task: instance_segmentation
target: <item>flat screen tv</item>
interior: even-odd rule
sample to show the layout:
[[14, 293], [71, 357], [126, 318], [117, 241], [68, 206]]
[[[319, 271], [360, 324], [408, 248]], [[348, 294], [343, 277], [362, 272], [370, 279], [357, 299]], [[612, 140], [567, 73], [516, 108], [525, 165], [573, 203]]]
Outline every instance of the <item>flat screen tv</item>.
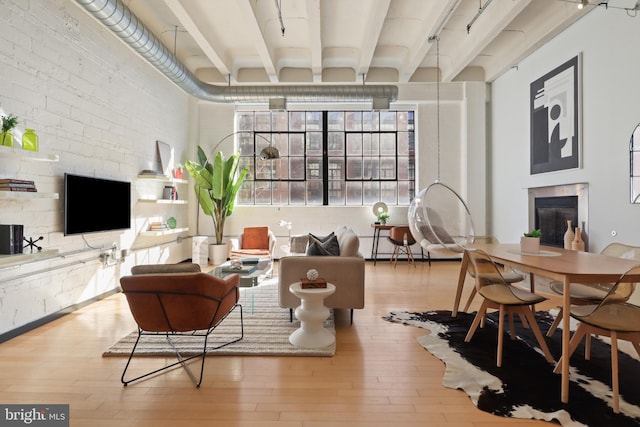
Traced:
[[66, 173], [64, 177], [64, 235], [71, 235], [128, 229], [131, 228], [131, 183], [127, 182], [77, 175]]

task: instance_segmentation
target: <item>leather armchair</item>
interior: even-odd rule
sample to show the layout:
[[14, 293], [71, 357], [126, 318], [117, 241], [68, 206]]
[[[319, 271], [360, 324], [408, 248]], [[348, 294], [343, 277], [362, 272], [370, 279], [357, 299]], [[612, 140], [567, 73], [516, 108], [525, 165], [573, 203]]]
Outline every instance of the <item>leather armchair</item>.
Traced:
[[[212, 275], [193, 271], [200, 270], [197, 264], [138, 265], [132, 269], [134, 274], [120, 278], [121, 287], [129, 305], [132, 315], [138, 326], [138, 337], [121, 376], [121, 382], [125, 385], [181, 364], [199, 388], [202, 381], [204, 369], [204, 362], [207, 351], [219, 348], [243, 339], [242, 308], [238, 303], [239, 295], [238, 285], [239, 277], [236, 273], [222, 279]], [[164, 335], [175, 350], [178, 361], [131, 379], [124, 379], [139, 343], [151, 335]], [[214, 348], [207, 348], [207, 339], [215, 329], [235, 308], [240, 308], [239, 337], [218, 345]], [[179, 343], [172, 343], [173, 338], [185, 334], [192, 336], [202, 337], [203, 347], [201, 352], [184, 358], [180, 353]], [[186, 361], [202, 357], [199, 380], [192, 374]]]

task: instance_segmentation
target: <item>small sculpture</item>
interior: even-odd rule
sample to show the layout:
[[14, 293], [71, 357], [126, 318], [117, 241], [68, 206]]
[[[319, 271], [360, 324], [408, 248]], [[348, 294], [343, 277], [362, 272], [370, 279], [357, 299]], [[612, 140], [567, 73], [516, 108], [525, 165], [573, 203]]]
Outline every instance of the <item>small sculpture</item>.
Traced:
[[318, 271], [314, 269], [309, 269], [311, 270], [308, 270], [306, 275], [308, 280], [316, 280], [319, 276]]
[[241, 260], [232, 260], [231, 263], [231, 268], [235, 270], [241, 270], [243, 265]]

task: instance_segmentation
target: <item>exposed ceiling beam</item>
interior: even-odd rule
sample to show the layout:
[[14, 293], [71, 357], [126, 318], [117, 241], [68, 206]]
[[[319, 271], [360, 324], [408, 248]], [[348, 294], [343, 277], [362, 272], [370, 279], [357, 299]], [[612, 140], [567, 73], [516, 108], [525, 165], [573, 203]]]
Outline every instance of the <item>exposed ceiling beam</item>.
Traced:
[[[186, 30], [215, 66], [222, 75], [229, 75], [231, 69], [230, 58], [223, 59], [223, 55], [219, 53], [220, 49], [213, 46], [209, 43], [209, 39], [199, 30], [200, 26], [193, 20], [192, 15], [198, 16], [188, 12], [180, 0], [164, 0], [166, 4], [175, 15], [184, 29]], [[201, 25], [203, 28], [207, 25]]]
[[[501, 49], [502, 55], [494, 57], [484, 65], [486, 81], [493, 81], [510, 68], [505, 68], [505, 64], [515, 65], [552, 39], [591, 10], [591, 8], [578, 9], [574, 3], [559, 1], [547, 6], [544, 11], [540, 10], [534, 11], [539, 15], [544, 15], [544, 19], [536, 24], [532, 23], [522, 25], [517, 21], [522, 21], [521, 16], [511, 23], [517, 28], [522, 28], [522, 36], [518, 38], [512, 38], [512, 45], [507, 49]], [[540, 5], [536, 2], [531, 2], [530, 8], [536, 8]], [[540, 22], [545, 23], [540, 26]]]
[[307, 9], [308, 29], [312, 75], [314, 84], [322, 82], [322, 50], [321, 19], [321, 15], [320, 0], [307, 0], [306, 5]]
[[482, 14], [474, 23], [466, 37], [469, 41], [458, 46], [460, 46], [456, 51], [456, 55], [451, 57], [447, 67], [441, 69], [441, 81], [447, 82], [452, 80], [479, 55], [483, 52], [486, 47], [510, 24], [512, 20], [526, 8], [532, 0], [521, 0], [519, 1], [496, 5], [500, 7], [489, 8], [482, 10]]
[[[266, 73], [269, 79], [273, 83], [277, 83], [279, 80], [276, 65], [261, 27], [253, 5], [256, 1], [248, 0], [235, 0], [239, 10], [243, 18], [242, 22], [246, 23], [247, 32], [251, 34], [254, 41], [254, 46], [256, 49], [264, 67]], [[274, 6], [274, 13], [278, 13], [276, 12]]]
[[390, 6], [391, 0], [378, 0], [375, 5], [371, 10], [366, 26], [369, 30], [365, 33], [361, 44], [360, 57], [356, 72], [356, 75], [366, 75], [370, 67], [377, 44], [384, 25], [387, 14]]
[[408, 82], [420, 65], [431, 48], [433, 44], [428, 40], [432, 36], [438, 36], [443, 27], [444, 27], [459, 5], [461, 0], [449, 0], [445, 3], [443, 3], [438, 13], [434, 13], [430, 21], [425, 22], [425, 26], [424, 37], [418, 40], [416, 44], [409, 51], [409, 55], [405, 60], [399, 72], [399, 82]]

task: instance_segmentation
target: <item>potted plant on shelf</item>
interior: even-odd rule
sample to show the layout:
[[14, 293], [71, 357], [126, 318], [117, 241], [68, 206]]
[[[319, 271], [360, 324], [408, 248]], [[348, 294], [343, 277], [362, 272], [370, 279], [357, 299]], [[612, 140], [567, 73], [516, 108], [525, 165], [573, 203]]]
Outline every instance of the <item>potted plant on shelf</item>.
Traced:
[[[211, 163], [202, 148], [198, 145], [198, 161], [186, 161], [186, 168], [195, 181], [194, 189], [200, 205], [204, 213], [212, 218], [215, 234], [215, 244], [223, 247], [219, 252], [224, 253], [222, 261], [226, 258], [226, 247], [223, 243], [225, 220], [232, 214], [237, 193], [245, 178], [248, 168], [244, 169], [238, 173], [239, 154], [235, 154], [225, 160], [222, 152], [218, 152]], [[219, 264], [220, 259], [214, 259], [213, 264]]]
[[536, 229], [531, 231], [527, 232], [522, 236], [520, 241], [521, 247], [521, 252], [534, 253], [540, 253], [540, 243], [541, 229]]
[[9, 116], [2, 116], [2, 131], [0, 134], [0, 145], [4, 146], [13, 147], [13, 142], [14, 138], [11, 131], [17, 125], [18, 121], [17, 117], [13, 114], [9, 114]]

